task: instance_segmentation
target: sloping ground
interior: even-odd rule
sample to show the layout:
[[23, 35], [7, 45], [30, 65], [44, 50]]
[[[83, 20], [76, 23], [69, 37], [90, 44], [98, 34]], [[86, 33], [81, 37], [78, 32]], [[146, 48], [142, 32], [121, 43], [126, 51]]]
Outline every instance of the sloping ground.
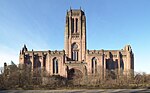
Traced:
[[89, 90], [84, 89], [80, 90], [1, 90], [0, 93], [150, 93], [150, 89], [109, 89], [105, 90], [103, 89], [93, 90]]

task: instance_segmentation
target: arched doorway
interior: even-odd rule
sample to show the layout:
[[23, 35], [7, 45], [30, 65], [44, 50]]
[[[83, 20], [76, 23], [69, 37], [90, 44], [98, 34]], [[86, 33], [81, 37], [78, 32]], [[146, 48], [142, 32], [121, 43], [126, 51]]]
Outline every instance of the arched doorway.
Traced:
[[74, 68], [71, 68], [68, 72], [68, 79], [71, 80], [75, 79], [79, 79], [83, 77], [83, 73], [79, 70]]

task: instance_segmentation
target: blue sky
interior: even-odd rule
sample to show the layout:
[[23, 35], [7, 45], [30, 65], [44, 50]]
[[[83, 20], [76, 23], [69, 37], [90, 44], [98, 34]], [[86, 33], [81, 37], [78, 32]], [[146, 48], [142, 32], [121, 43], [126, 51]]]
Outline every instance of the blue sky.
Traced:
[[81, 7], [85, 12], [87, 20], [87, 48], [90, 49], [116, 49], [114, 50], [122, 49], [125, 45], [130, 44], [132, 48], [135, 55], [135, 71], [142, 72], [150, 73], [150, 62], [148, 58], [150, 57], [150, 41], [149, 43], [150, 37], [150, 1], [148, 0], [0, 0], [0, 66], [3, 66], [3, 62], [9, 63], [12, 59], [17, 65], [19, 58], [19, 52], [25, 43], [29, 50], [60, 50], [64, 50], [64, 42], [65, 18], [67, 9], [70, 9], [70, 5], [74, 9], [79, 9], [81, 5]]

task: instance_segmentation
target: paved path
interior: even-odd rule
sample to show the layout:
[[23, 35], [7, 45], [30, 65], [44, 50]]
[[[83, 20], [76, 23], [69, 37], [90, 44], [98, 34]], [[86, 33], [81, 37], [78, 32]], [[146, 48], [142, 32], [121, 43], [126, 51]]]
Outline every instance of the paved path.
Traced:
[[150, 93], [150, 89], [98, 89], [90, 90], [86, 89], [83, 89], [79, 90], [0, 90], [0, 93]]

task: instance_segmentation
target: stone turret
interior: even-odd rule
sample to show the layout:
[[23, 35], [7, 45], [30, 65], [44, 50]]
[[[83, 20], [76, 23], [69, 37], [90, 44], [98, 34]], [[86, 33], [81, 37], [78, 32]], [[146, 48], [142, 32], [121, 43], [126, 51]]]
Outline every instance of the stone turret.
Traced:
[[7, 63], [5, 61], [4, 66], [4, 73], [6, 73], [7, 67]]
[[132, 49], [130, 45], [126, 45], [124, 48], [125, 49], [123, 50], [130, 51], [131, 53]]
[[20, 49], [19, 61], [20, 65], [24, 63], [25, 59], [24, 61], [24, 56], [25, 52], [29, 51], [28, 50], [25, 44], [24, 45], [22, 49], [21, 51]]
[[28, 52], [28, 50], [25, 44], [24, 45], [22, 49], [22, 53], [25, 53], [27, 50]]
[[126, 66], [125, 67], [127, 74], [128, 75], [132, 74], [134, 70], [134, 65], [133, 67], [134, 63], [134, 55], [132, 51], [132, 49], [130, 45], [126, 45], [124, 48], [124, 49], [126, 52], [127, 57], [126, 60]]

